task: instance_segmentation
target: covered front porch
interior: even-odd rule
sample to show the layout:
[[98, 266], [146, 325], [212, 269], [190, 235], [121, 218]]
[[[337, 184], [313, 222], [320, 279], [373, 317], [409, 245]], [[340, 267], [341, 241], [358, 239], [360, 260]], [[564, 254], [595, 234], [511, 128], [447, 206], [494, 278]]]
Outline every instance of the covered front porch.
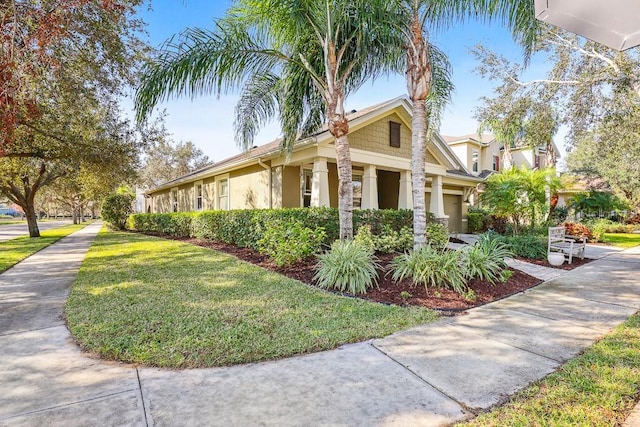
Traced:
[[[411, 170], [353, 162], [353, 184], [354, 208], [369, 209], [413, 209]], [[446, 170], [438, 165], [428, 164], [426, 170], [425, 200], [427, 208], [434, 216], [437, 221], [444, 224], [453, 232], [466, 232], [466, 201], [476, 182], [461, 182], [448, 176]], [[289, 198], [288, 203], [283, 203], [283, 207], [338, 207], [338, 176], [335, 160], [318, 156], [313, 161], [295, 166], [287, 166], [288, 169], [295, 168], [299, 170], [300, 182], [300, 199]], [[292, 188], [291, 182], [283, 188]]]

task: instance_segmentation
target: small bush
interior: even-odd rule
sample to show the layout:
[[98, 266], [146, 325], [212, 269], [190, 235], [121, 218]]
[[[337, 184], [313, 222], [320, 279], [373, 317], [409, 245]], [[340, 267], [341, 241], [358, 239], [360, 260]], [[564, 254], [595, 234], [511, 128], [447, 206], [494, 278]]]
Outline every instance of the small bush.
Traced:
[[112, 227], [119, 230], [125, 229], [129, 215], [131, 215], [133, 211], [132, 205], [135, 198], [134, 195], [123, 193], [109, 195], [105, 198], [102, 204], [101, 213], [102, 218]]
[[525, 258], [538, 259], [545, 259], [547, 255], [547, 238], [533, 235], [500, 236], [498, 234], [491, 233], [488, 238], [497, 240], [504, 244], [512, 255]]
[[478, 233], [487, 232], [491, 219], [489, 212], [483, 209], [470, 207], [467, 214], [468, 220], [468, 229], [469, 233]]
[[262, 238], [258, 241], [259, 251], [267, 256], [278, 266], [290, 265], [309, 257], [318, 252], [326, 235], [322, 227], [317, 227], [313, 229], [306, 227], [299, 221], [286, 222], [282, 221], [276, 221], [267, 227]]
[[425, 247], [401, 255], [393, 259], [390, 264], [390, 269], [393, 281], [401, 281], [407, 278], [411, 278], [414, 284], [420, 284], [426, 287], [440, 287], [449, 288], [461, 294], [465, 292], [467, 288], [465, 276], [458, 265], [458, 253], [455, 251], [440, 251], [430, 246]]
[[585, 237], [590, 241], [594, 240], [594, 236], [592, 231], [587, 225], [580, 223], [567, 222], [563, 225], [565, 226], [565, 231], [566, 235], [574, 236], [579, 237]]
[[482, 280], [486, 280], [494, 284], [496, 280], [500, 280], [503, 269], [507, 267], [504, 258], [511, 256], [506, 244], [498, 239], [492, 239], [487, 234], [481, 236], [477, 242], [472, 246], [465, 246], [459, 250], [459, 256], [461, 269], [467, 279], [477, 278]]
[[402, 252], [410, 249], [413, 245], [413, 236], [412, 229], [408, 227], [404, 227], [397, 231], [393, 230], [390, 226], [384, 226], [380, 235], [374, 235], [371, 230], [371, 226], [366, 225], [359, 228], [354, 239], [377, 252], [386, 253]]
[[449, 242], [449, 232], [447, 228], [443, 225], [438, 223], [428, 223], [426, 229], [426, 237], [428, 245], [438, 250], [442, 250], [446, 247]]
[[314, 277], [319, 287], [326, 289], [335, 289], [341, 291], [346, 291], [353, 294], [364, 294], [370, 288], [377, 284], [377, 271], [378, 265], [372, 249], [363, 243], [354, 240], [350, 241], [336, 241], [331, 245], [331, 250], [318, 256], [319, 261], [316, 267], [317, 272]]

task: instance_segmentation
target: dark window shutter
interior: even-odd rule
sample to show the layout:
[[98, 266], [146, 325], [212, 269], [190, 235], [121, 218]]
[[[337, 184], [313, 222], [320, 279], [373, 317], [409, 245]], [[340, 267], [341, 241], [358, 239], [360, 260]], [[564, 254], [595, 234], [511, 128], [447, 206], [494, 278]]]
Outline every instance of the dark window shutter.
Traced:
[[389, 122], [390, 128], [390, 146], [393, 147], [400, 148], [400, 134], [401, 124], [396, 122], [391, 121]]

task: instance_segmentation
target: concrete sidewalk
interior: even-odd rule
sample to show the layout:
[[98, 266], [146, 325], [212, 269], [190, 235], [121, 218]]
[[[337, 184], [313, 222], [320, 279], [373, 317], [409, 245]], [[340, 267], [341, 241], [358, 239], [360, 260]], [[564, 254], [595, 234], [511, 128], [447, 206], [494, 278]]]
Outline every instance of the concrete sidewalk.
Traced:
[[133, 367], [91, 359], [76, 349], [60, 317], [68, 289], [99, 225], [94, 224], [33, 256], [0, 276], [0, 425], [169, 425], [444, 425], [471, 416], [474, 411], [505, 401], [507, 396], [546, 375], [640, 309], [640, 247], [613, 254], [568, 272], [530, 291], [470, 311], [464, 315], [413, 328], [382, 339], [349, 345], [334, 350], [276, 361], [231, 367], [177, 371]]

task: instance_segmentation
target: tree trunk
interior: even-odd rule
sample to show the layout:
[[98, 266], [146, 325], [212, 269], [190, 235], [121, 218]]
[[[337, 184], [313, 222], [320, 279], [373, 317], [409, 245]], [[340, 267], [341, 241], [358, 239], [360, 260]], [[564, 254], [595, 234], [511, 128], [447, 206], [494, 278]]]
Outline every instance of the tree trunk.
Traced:
[[506, 142], [504, 144], [504, 151], [502, 160], [503, 164], [501, 169], [508, 170], [512, 168], [513, 164], [513, 158], [511, 150], [510, 143]]
[[336, 111], [336, 109], [329, 107], [334, 111], [329, 114], [329, 129], [336, 141], [335, 143], [336, 157], [338, 176], [338, 197], [340, 240], [349, 240], [353, 238], [353, 199], [352, 176], [352, 165], [348, 140], [348, 123], [345, 116]]
[[426, 245], [426, 214], [425, 191], [425, 168], [427, 141], [427, 121], [426, 100], [430, 93], [432, 74], [432, 68], [429, 56], [428, 42], [424, 36], [418, 9], [414, 8], [411, 26], [412, 43], [408, 43], [406, 80], [408, 93], [413, 104], [412, 111], [412, 157], [411, 161], [412, 177], [414, 251]]
[[34, 204], [28, 202], [23, 206], [21, 206], [25, 213], [28, 226], [29, 234], [30, 237], [40, 237], [39, 228], [37, 222], [37, 218]]
[[412, 176], [413, 218], [414, 240], [414, 250], [417, 250], [426, 245], [426, 213], [425, 188], [426, 136], [427, 131], [426, 118], [426, 104], [425, 100], [413, 100], [413, 107], [412, 130], [412, 157], [411, 162]]

